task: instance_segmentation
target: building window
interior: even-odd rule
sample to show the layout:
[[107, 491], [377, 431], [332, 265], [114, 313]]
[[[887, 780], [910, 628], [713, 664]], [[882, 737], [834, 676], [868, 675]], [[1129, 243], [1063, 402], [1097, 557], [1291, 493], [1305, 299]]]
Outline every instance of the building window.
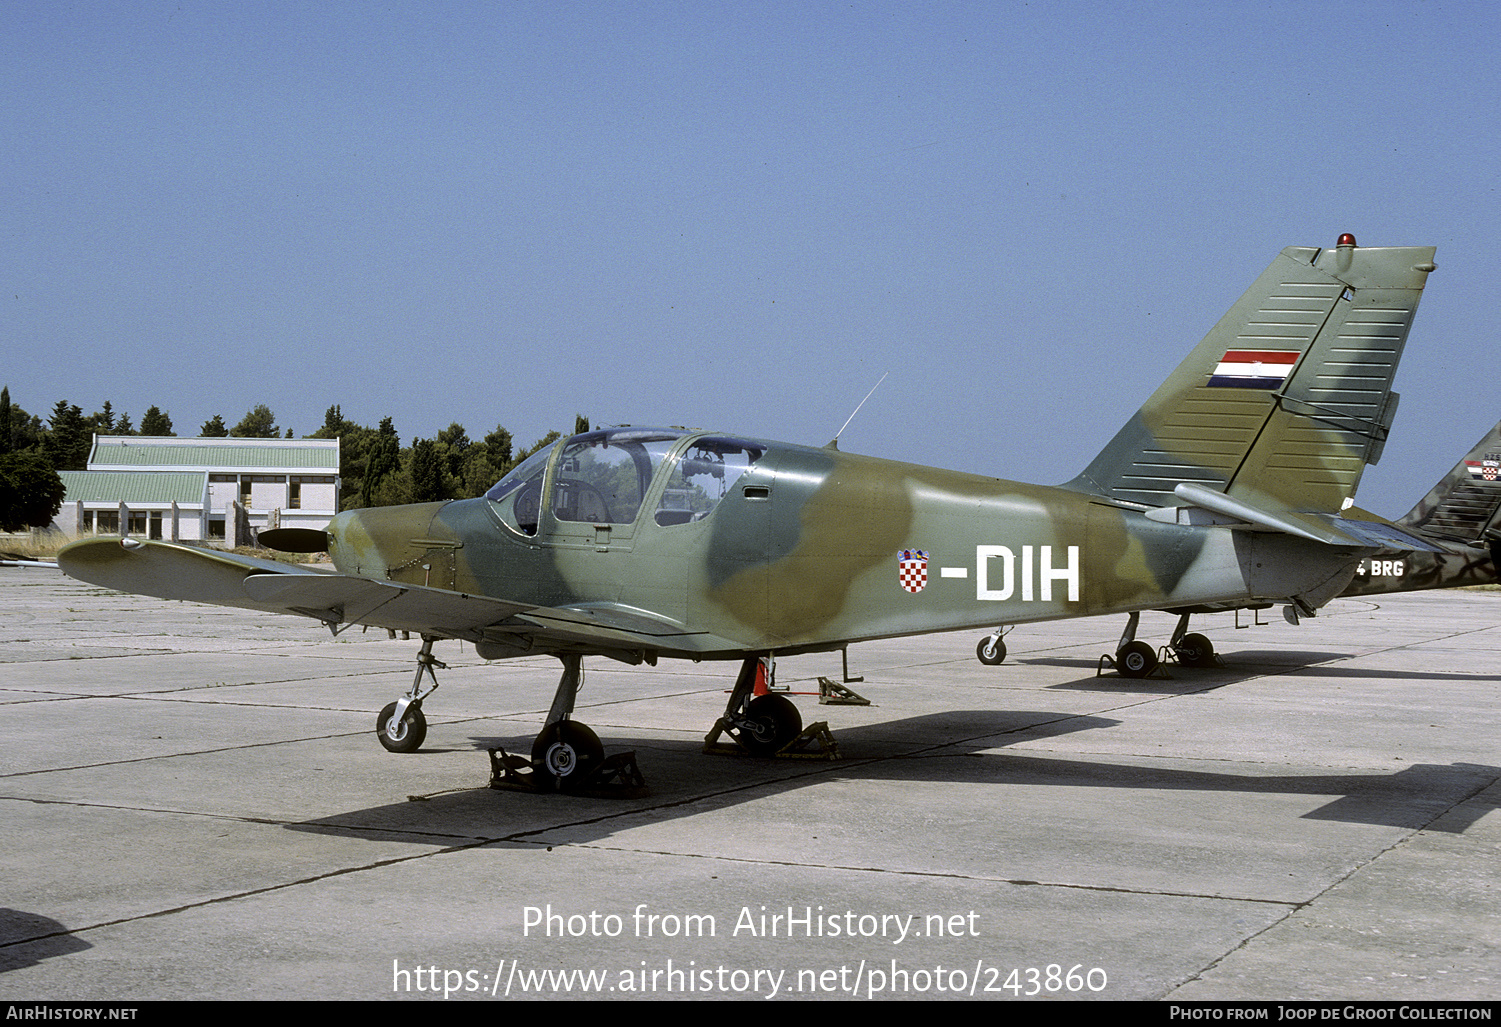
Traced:
[[288, 505], [288, 509], [301, 509], [301, 480], [293, 478], [289, 484]]

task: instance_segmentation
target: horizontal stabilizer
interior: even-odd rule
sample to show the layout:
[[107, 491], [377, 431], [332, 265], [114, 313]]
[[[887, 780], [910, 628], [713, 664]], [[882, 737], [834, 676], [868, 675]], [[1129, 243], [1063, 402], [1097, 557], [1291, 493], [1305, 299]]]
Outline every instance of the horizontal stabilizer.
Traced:
[[1365, 548], [1400, 548], [1437, 552], [1441, 549], [1371, 514], [1369, 520], [1360, 520], [1319, 512], [1297, 511], [1279, 507], [1271, 502], [1232, 496], [1189, 483], [1180, 483], [1173, 492], [1185, 505], [1158, 508], [1145, 513], [1146, 518], [1166, 523], [1240, 525], [1287, 534], [1334, 546]]

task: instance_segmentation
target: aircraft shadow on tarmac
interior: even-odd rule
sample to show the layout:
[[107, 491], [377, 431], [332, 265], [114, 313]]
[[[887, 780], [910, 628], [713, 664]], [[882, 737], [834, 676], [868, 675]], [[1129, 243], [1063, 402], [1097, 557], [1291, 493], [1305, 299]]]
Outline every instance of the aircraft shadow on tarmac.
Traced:
[[[411, 835], [413, 841], [449, 837], [463, 844], [490, 841], [535, 847], [535, 836], [566, 828], [569, 842], [597, 841], [626, 828], [690, 817], [832, 780], [862, 782], [876, 791], [886, 782], [1012, 786], [1337, 796], [1299, 818], [1460, 833], [1492, 807], [1472, 803], [1467, 816], [1455, 808], [1501, 776], [1501, 768], [1475, 764], [1413, 764], [1393, 773], [1259, 774], [1221, 773], [1133, 763], [1086, 760], [1020, 751], [996, 751], [1006, 744], [1117, 726], [1120, 721], [1046, 711], [954, 711], [838, 730], [835, 734], [846, 759], [838, 761], [767, 760], [703, 754], [699, 742], [679, 737], [643, 740], [602, 737], [608, 753], [634, 748], [654, 794], [643, 799], [618, 800], [473, 789], [463, 789], [287, 825], [287, 829], [360, 838]], [[475, 738], [476, 749], [523, 747], [521, 739]]]
[[1222, 665], [1201, 668], [1162, 664], [1160, 673], [1141, 678], [1125, 678], [1108, 669], [1099, 675], [1094, 661], [1062, 657], [1024, 657], [1015, 661], [1015, 666], [1073, 667], [1088, 671], [1087, 676], [1044, 686], [1049, 690], [1120, 691], [1167, 695], [1206, 691], [1250, 680], [1292, 674], [1337, 678], [1360, 679], [1402, 678], [1448, 682], [1493, 682], [1497, 675], [1487, 672], [1472, 673], [1411, 670], [1396, 672], [1387, 669], [1351, 667], [1342, 663], [1357, 654], [1346, 652], [1249, 650], [1221, 654]]
[[86, 950], [93, 946], [71, 934], [64, 924], [42, 915], [0, 906], [0, 973], [35, 965], [46, 959]]

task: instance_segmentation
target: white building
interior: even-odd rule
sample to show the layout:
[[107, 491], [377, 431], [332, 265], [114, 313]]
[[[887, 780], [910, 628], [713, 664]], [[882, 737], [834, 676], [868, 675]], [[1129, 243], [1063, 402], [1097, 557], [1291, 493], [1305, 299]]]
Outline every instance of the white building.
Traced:
[[323, 528], [338, 510], [340, 440], [95, 436], [86, 472], [60, 472], [68, 492], [54, 525], [68, 535], [115, 534], [174, 540], [223, 540], [231, 544], [245, 544], [245, 531], [273, 526]]

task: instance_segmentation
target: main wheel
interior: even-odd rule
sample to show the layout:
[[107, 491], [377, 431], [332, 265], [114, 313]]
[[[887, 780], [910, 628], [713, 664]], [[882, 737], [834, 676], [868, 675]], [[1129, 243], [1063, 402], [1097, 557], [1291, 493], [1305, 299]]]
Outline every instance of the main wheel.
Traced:
[[775, 755], [802, 732], [802, 718], [796, 705], [784, 695], [774, 693], [755, 697], [747, 704], [744, 724], [739, 733], [738, 739], [743, 747], [753, 755], [764, 756]]
[[1000, 638], [993, 638], [988, 636], [977, 643], [976, 654], [980, 663], [989, 666], [997, 666], [1003, 662], [1007, 654], [1006, 646]]
[[417, 751], [425, 740], [427, 726], [420, 702], [409, 703], [401, 720], [389, 731], [388, 726], [394, 715], [397, 703], [393, 702], [384, 707], [377, 719], [377, 736], [383, 747], [389, 751], [397, 753], [409, 753]]
[[1213, 666], [1215, 661], [1215, 653], [1212, 642], [1203, 634], [1193, 633], [1184, 636], [1179, 642], [1174, 650], [1180, 663], [1186, 666], [1195, 667]]
[[1141, 678], [1152, 672], [1159, 663], [1155, 650], [1147, 643], [1140, 641], [1132, 641], [1116, 653], [1117, 669], [1121, 675], [1132, 678]]
[[549, 776], [559, 789], [565, 791], [575, 790], [589, 780], [604, 757], [603, 747], [596, 734], [584, 724], [571, 720], [566, 720], [545, 729], [537, 736], [532, 749], [532, 760], [538, 772]]

